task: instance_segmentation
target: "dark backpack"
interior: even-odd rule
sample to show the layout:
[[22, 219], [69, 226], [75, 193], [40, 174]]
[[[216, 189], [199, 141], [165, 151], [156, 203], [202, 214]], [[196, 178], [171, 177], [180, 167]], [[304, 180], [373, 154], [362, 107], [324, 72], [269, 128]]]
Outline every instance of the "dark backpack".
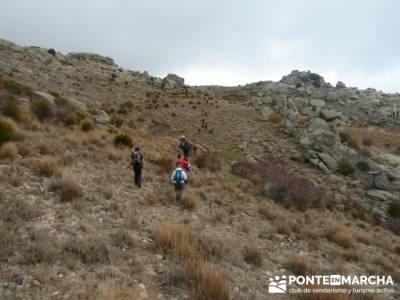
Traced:
[[133, 165], [142, 165], [142, 161], [143, 159], [142, 155], [138, 152], [132, 152], [131, 159]]

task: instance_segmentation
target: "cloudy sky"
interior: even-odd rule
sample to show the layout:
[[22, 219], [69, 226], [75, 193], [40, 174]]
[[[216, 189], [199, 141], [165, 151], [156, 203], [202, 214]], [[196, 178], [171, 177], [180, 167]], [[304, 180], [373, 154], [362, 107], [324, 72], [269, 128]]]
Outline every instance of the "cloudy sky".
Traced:
[[308, 70], [319, 73], [332, 83], [342, 79], [349, 86], [372, 87], [390, 92], [400, 92], [400, 1], [394, 0], [140, 0], [0, 0], [0, 37], [24, 45], [33, 45], [56, 49], [62, 52], [93, 52], [112, 57], [118, 64], [126, 69], [147, 71], [151, 74], [162, 77], [169, 73], [175, 73], [184, 77], [188, 84], [215, 84], [234, 85], [263, 80], [278, 80], [293, 69]]

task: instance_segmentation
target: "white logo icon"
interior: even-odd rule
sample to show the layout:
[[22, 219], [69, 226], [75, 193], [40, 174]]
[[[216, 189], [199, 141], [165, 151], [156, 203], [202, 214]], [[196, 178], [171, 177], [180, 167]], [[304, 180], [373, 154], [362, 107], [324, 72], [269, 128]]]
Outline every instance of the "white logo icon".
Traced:
[[282, 276], [276, 276], [273, 278], [271, 278], [269, 279], [268, 290], [269, 293], [285, 293], [287, 289], [287, 285], [286, 276], [284, 275]]
[[339, 275], [330, 275], [330, 285], [341, 285], [341, 276]]

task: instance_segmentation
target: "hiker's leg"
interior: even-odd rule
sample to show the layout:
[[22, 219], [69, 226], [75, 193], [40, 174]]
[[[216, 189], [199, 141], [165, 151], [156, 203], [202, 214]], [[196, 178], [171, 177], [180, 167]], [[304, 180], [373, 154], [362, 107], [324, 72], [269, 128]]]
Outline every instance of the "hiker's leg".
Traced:
[[137, 181], [137, 185], [140, 189], [141, 187], [142, 171], [142, 169], [140, 166], [137, 171], [138, 176]]

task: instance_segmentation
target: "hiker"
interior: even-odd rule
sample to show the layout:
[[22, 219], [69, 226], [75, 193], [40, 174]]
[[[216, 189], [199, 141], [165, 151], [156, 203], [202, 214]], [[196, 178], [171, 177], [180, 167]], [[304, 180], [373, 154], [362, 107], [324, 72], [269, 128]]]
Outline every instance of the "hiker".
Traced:
[[144, 159], [139, 147], [135, 147], [135, 148], [131, 155], [131, 161], [129, 167], [133, 168], [134, 176], [134, 181], [135, 185], [139, 188], [141, 188], [141, 183], [142, 171], [144, 163], [143, 161]]
[[191, 145], [187, 140], [185, 136], [181, 136], [178, 147], [183, 151], [184, 157], [186, 159], [188, 159], [190, 157], [191, 151], [192, 146]]
[[173, 173], [171, 177], [171, 184], [173, 184], [175, 189], [176, 200], [181, 201], [182, 199], [182, 195], [185, 184], [187, 184], [187, 176], [186, 172], [182, 169], [182, 164], [179, 160], [176, 164], [176, 168]]
[[177, 158], [177, 162], [180, 162], [183, 170], [186, 171], [188, 170], [188, 167], [189, 163], [188, 162], [182, 154], [178, 154]]

